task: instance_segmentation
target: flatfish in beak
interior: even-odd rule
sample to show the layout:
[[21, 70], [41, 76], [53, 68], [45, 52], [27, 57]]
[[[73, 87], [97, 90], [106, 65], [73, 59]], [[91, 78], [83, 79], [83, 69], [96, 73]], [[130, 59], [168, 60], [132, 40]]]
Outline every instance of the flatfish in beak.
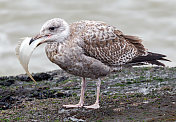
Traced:
[[32, 76], [29, 72], [28, 67], [29, 61], [32, 54], [36, 47], [40, 44], [41, 40], [42, 39], [38, 39], [34, 41], [34, 42], [29, 45], [29, 43], [32, 38], [30, 37], [26, 37], [22, 42], [21, 40], [16, 48], [16, 54], [20, 62], [20, 63], [26, 72], [29, 77], [36, 83], [36, 82]]

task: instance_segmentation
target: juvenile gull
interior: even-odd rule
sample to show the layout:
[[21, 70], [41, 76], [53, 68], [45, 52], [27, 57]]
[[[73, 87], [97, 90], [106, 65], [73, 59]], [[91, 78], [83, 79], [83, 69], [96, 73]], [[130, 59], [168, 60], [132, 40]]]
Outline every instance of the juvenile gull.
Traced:
[[135, 36], [130, 36], [124, 34], [115, 27], [100, 21], [93, 21], [85, 20], [73, 23], [69, 25], [67, 22], [62, 19], [58, 18], [53, 18], [55, 19], [48, 20], [42, 27], [39, 34], [31, 39], [29, 44], [35, 42], [35, 40], [39, 39], [43, 40], [39, 44], [48, 43], [45, 49], [48, 58], [52, 62], [56, 64], [61, 68], [67, 72], [74, 75], [82, 77], [81, 90], [80, 100], [78, 104], [74, 105], [63, 105], [67, 108], [74, 107], [82, 107], [84, 104], [84, 96], [86, 85], [86, 78], [98, 79], [97, 84], [96, 82], [97, 87], [97, 91], [96, 100], [95, 104], [89, 106], [85, 106], [83, 106], [87, 108], [95, 108], [93, 109], [99, 108], [99, 98], [101, 81], [100, 78], [105, 76], [112, 72], [119, 71], [121, 68], [129, 66], [149, 64], [153, 64], [163, 66], [165, 65], [157, 60], [164, 60], [169, 61], [163, 58], [165, 55], [149, 52], [145, 49], [141, 42], [143, 41]]

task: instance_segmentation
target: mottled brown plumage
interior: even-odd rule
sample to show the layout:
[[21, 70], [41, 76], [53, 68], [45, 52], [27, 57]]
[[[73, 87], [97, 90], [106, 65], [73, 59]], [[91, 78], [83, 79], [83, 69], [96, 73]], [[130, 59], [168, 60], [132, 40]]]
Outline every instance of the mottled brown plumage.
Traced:
[[[82, 83], [82, 87], [80, 101], [77, 105], [65, 105], [65, 107], [82, 107], [84, 102], [83, 100], [84, 96], [85, 86], [86, 83], [85, 78], [100, 78], [107, 75], [115, 70], [121, 69], [126, 66], [141, 65], [148, 63], [164, 66], [165, 65], [161, 63], [157, 60], [164, 60], [165, 55], [151, 53], [146, 50], [142, 44], [142, 40], [135, 36], [125, 35], [115, 27], [100, 21], [90, 21], [86, 20], [73, 23], [69, 25], [63, 20], [58, 18], [56, 18], [46, 22], [41, 29], [40, 34], [35, 37], [31, 42], [38, 38], [42, 38], [45, 40], [41, 43], [47, 42], [46, 53], [51, 62], [55, 63], [61, 68], [71, 74], [83, 77]], [[88, 108], [99, 108], [99, 104], [100, 80], [97, 83], [97, 99], [94, 105], [85, 107]]]

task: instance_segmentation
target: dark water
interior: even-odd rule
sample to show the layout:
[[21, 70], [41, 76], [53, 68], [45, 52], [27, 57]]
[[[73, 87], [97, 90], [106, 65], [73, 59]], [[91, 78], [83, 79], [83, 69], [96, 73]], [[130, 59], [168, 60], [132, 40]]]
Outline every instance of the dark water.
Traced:
[[[145, 1], [139, 0], [77, 0], [59, 0], [55, 1], [41, 0], [0, 0], [0, 66], [0, 76], [5, 75], [14, 75], [19, 74], [24, 72], [15, 55], [15, 48], [19, 40], [24, 37], [36, 35], [39, 31], [43, 23], [47, 20], [52, 18], [59, 17], [64, 19], [69, 23], [80, 20], [84, 19], [105, 21], [106, 22], [117, 27], [126, 34], [136, 35], [140, 37], [144, 40], [144, 45], [151, 51], [166, 54], [170, 60], [174, 61], [170, 63], [166, 63], [167, 66], [176, 66], [176, 24], [176, 1], [172, 0], [149, 0]], [[44, 49], [44, 45], [38, 48], [34, 53], [31, 59], [30, 63], [29, 68], [31, 72], [37, 72], [46, 71], [59, 68], [50, 62], [45, 55]]]

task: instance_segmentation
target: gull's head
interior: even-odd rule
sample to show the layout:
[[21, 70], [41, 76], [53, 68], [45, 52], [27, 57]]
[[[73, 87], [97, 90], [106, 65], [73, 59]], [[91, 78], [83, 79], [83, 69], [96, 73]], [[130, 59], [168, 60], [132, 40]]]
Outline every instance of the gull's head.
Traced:
[[67, 22], [66, 22], [62, 19], [58, 18], [54, 18], [54, 19], [49, 20], [45, 23], [44, 24], [41, 29], [39, 34], [32, 38], [29, 44], [29, 45], [33, 42], [38, 39], [42, 40], [41, 41], [39, 44], [39, 45], [43, 43], [57, 42], [60, 43], [64, 41], [69, 35], [70, 31], [69, 30], [69, 26]]

